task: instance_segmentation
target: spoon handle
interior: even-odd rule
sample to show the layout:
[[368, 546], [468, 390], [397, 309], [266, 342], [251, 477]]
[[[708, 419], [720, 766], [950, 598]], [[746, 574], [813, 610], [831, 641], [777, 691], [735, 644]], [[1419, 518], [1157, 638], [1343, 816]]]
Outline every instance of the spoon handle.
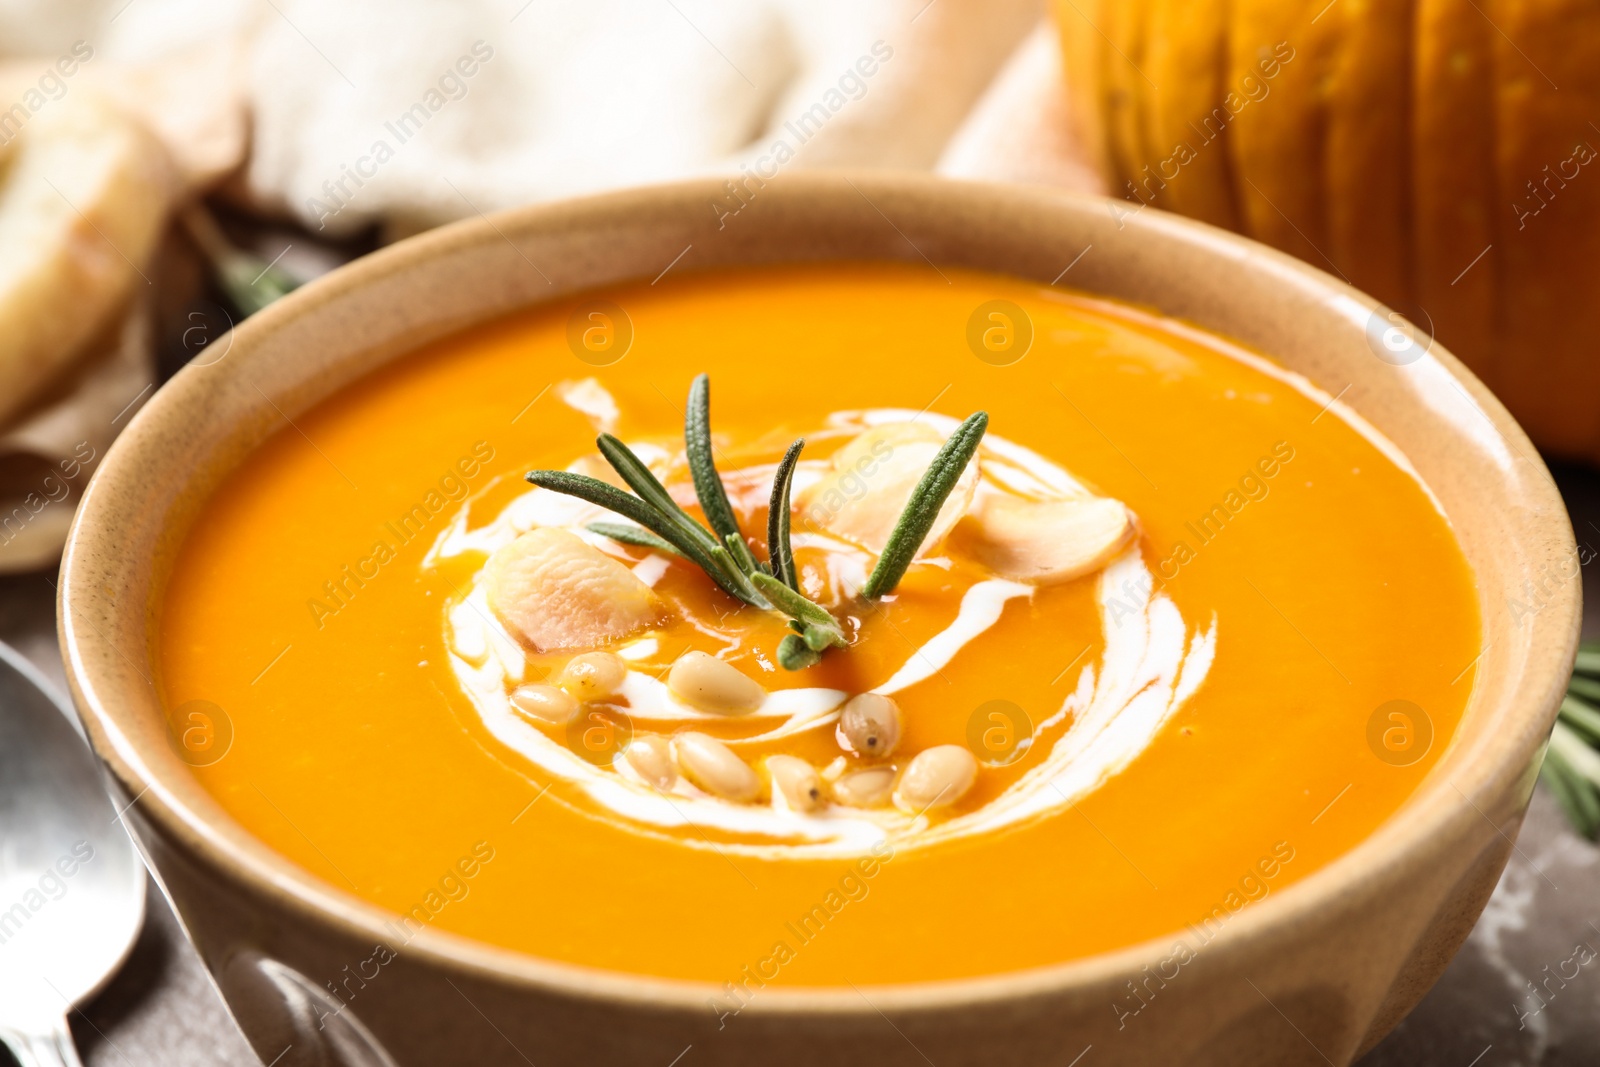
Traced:
[[11, 1050], [21, 1067], [82, 1067], [82, 1062], [77, 1054], [64, 1017], [45, 1032], [0, 1031], [0, 1038]]

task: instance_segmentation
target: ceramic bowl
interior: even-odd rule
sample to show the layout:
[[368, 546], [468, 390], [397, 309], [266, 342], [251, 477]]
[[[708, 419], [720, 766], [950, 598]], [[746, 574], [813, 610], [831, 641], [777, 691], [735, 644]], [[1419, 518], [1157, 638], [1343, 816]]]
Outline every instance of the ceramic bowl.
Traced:
[[[1483, 908], [1512, 847], [1573, 658], [1580, 612], [1574, 539], [1558, 492], [1527, 438], [1488, 391], [1441, 347], [1410, 334], [1371, 299], [1298, 261], [1213, 228], [1128, 204], [1026, 188], [960, 184], [914, 176], [790, 174], [764, 185], [730, 218], [720, 180], [648, 188], [471, 219], [394, 245], [315, 282], [250, 319], [162, 388], [114, 445], [84, 496], [61, 571], [60, 628], [74, 697], [94, 743], [131, 803], [127, 815], [164, 889], [256, 1052], [279, 1067], [319, 1064], [692, 1064], [922, 1064], [1070, 1063], [1092, 1046], [1086, 1064], [1347, 1064], [1386, 1033], [1435, 981]], [[392, 940], [391, 915], [303, 872], [245, 833], [197, 783], [173, 749], [154, 685], [154, 608], [181, 540], [208, 493], [258, 443], [305, 409], [388, 361], [452, 331], [573, 291], [675, 271], [779, 262], [862, 259], [963, 266], [1060, 284], [1159, 309], [1271, 355], [1336, 395], [1399, 445], [1443, 504], [1475, 571], [1486, 633], [1472, 700], [1457, 737], [1407, 805], [1350, 854], [1238, 914], [1133, 1026], [1120, 1026], [1117, 1005], [1170, 951], [1172, 937], [1038, 970], [957, 981], [860, 989], [764, 989], [735, 1019], [720, 1019], [710, 984], [650, 979], [558, 964], [425, 928], [369, 981], [363, 963]], [[1534, 611], [1518, 600], [1530, 580], [1538, 593]]]

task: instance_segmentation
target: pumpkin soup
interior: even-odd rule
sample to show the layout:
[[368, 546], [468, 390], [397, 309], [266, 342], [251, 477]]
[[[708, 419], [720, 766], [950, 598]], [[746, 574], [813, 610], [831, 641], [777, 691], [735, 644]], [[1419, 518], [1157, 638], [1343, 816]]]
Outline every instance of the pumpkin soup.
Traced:
[[863, 984], [982, 975], [1057, 962], [1164, 935], [1196, 952], [1242, 909], [1339, 857], [1396, 812], [1449, 743], [1470, 694], [1480, 635], [1475, 586], [1445, 517], [1398, 451], [1332, 396], [1261, 357], [1154, 314], [1023, 280], [905, 266], [832, 264], [670, 277], [537, 308], [426, 347], [296, 417], [227, 477], [182, 546], [161, 605], [161, 686], [176, 723], [185, 704], [204, 700], [232, 726], [232, 747], [194, 772], [240, 824], [311, 873], [393, 912], [394, 950], [427, 927], [574, 963], [716, 983], [733, 1011], [766, 984]]

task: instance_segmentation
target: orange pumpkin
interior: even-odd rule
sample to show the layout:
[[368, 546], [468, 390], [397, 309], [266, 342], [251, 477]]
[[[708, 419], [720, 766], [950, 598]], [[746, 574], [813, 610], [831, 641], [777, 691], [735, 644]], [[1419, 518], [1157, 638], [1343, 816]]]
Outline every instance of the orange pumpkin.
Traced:
[[1600, 360], [1593, 355], [1600, 318], [1600, 7], [1600, 2], [1575, 0], [1056, 0], [1071, 96], [1080, 134], [1113, 193], [1242, 232], [1304, 259], [1377, 296], [1448, 346], [1497, 392], [1541, 448], [1562, 456], [1600, 459]]

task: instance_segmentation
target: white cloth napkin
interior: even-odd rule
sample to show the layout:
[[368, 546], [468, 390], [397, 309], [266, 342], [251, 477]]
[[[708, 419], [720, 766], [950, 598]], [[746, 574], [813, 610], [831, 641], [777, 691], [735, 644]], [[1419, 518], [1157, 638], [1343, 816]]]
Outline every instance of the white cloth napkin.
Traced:
[[1047, 18], [1018, 47], [945, 147], [936, 169], [947, 177], [1047, 185], [1092, 195], [1106, 195], [1105, 181], [1081, 151], [1070, 109], [1057, 27]]
[[[464, 0], [448, 4], [410, 0], [0, 0], [0, 49], [48, 54], [80, 38], [93, 43], [106, 64], [185, 66], [240, 43], [243, 59], [228, 65], [217, 99], [237, 87], [252, 113], [253, 141], [240, 195], [329, 233], [347, 233], [381, 221], [399, 233], [520, 203], [746, 167], [931, 167], [979, 94], [1039, 17], [1039, 0]], [[775, 162], [779, 140], [794, 156]]]
[[[201, 191], [227, 176], [226, 192], [257, 211], [289, 216], [332, 237], [380, 225], [390, 237], [517, 204], [698, 175], [756, 173], [767, 181], [789, 169], [828, 166], [930, 169], [994, 76], [1041, 16], [1038, 0], [359, 0], [0, 0], [0, 59], [40, 65], [74, 48], [93, 50], [68, 87], [90, 82], [107, 87], [166, 142], [186, 191]], [[0, 428], [0, 571], [41, 564], [58, 548], [70, 505], [51, 504], [26, 521], [27, 543], [3, 533], [3, 517], [28, 508], [32, 482], [98, 433], [150, 378], [148, 330], [136, 306], [119, 329], [110, 323], [98, 343], [73, 357], [47, 399]]]
[[[930, 167], [974, 100], [1037, 15], [1033, 0], [774, 0], [734, 3], [699, 0], [585, 0], [574, 2], [472, 0], [451, 5], [279, 0], [280, 13], [259, 23], [248, 79], [257, 132], [246, 185], [251, 196], [297, 215], [306, 225], [343, 233], [381, 220], [400, 232], [527, 202], [703, 174], [813, 166]], [[377, 25], [384, 26], [382, 48], [368, 44]]]

